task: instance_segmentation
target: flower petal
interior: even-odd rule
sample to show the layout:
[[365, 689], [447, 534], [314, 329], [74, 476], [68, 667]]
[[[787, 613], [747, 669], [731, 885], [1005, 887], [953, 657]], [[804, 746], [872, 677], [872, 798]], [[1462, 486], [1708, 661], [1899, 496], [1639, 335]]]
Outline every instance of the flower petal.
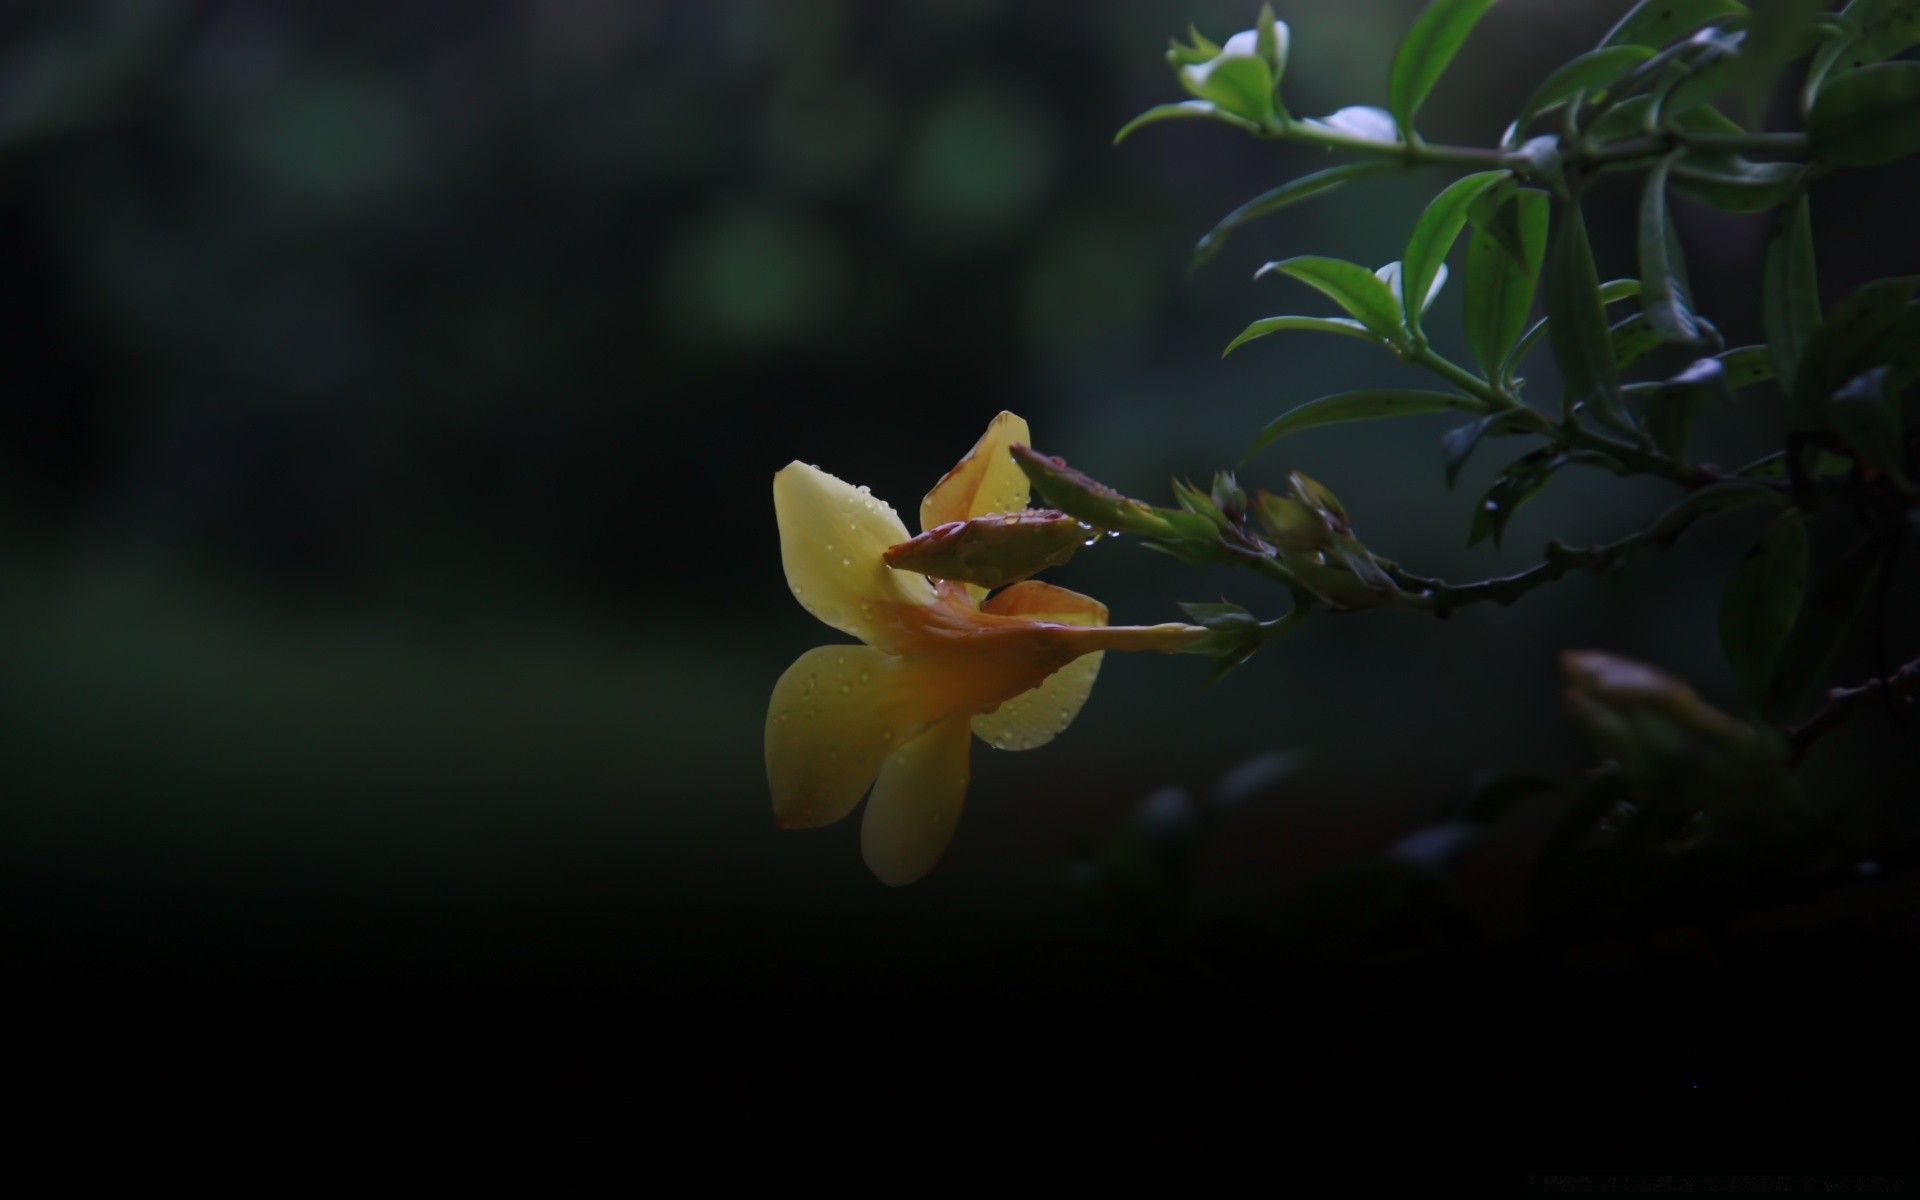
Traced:
[[1006, 616], [1018, 616], [1037, 621], [1088, 626], [1106, 625], [1109, 611], [1103, 603], [1079, 593], [1039, 581], [1030, 580], [1014, 584], [999, 592], [980, 607], [983, 612]]
[[882, 767], [863, 816], [861, 841], [864, 861], [883, 883], [897, 887], [919, 880], [934, 867], [950, 843], [964, 803], [969, 777], [969, 729], [965, 718], [953, 718], [936, 725], [895, 751]]
[[765, 730], [766, 763], [776, 822], [786, 828], [827, 825], [847, 815], [859, 801], [889, 755], [924, 732], [938, 717], [939, 691], [929, 672], [867, 646], [821, 646], [800, 656], [779, 679], [772, 694]]
[[[1046, 744], [1068, 727], [1087, 701], [1104, 654], [1096, 652], [1081, 656], [1047, 677], [1039, 686], [1003, 702], [994, 712], [972, 718], [973, 731], [990, 745], [1002, 750], [1027, 750]], [[1018, 615], [1037, 621], [1084, 626], [1104, 626], [1109, 612], [1103, 604], [1084, 595], [1037, 581], [1027, 581], [1002, 590], [983, 605], [983, 611], [1007, 616]]]
[[936, 595], [924, 575], [887, 568], [881, 556], [888, 547], [907, 540], [907, 531], [892, 507], [814, 467], [794, 461], [774, 476], [773, 490], [783, 563], [789, 586], [804, 608], [830, 626], [884, 648], [893, 644], [888, 610], [899, 604], [930, 604]]
[[1018, 511], [1027, 507], [1031, 482], [1007, 451], [1012, 444], [1031, 441], [1026, 421], [1013, 413], [1002, 411], [990, 423], [986, 431], [969, 453], [933, 487], [921, 504], [921, 518], [923, 531], [951, 521], [970, 519], [986, 513]]

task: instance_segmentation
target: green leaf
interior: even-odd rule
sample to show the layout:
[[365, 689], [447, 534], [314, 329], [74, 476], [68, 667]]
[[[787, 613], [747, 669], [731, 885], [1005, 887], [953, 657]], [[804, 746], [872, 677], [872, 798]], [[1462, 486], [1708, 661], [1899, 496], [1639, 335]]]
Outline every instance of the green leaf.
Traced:
[[1383, 389], [1346, 392], [1319, 398], [1296, 407], [1267, 425], [1255, 439], [1248, 453], [1250, 458], [1282, 437], [1316, 426], [1422, 414], [1448, 410], [1485, 411], [1481, 402], [1464, 395], [1433, 391], [1402, 389]]
[[1540, 418], [1530, 409], [1517, 409], [1494, 413], [1449, 431], [1441, 438], [1446, 482], [1449, 488], [1453, 487], [1467, 460], [1482, 439], [1487, 436], [1507, 436], [1539, 431]]
[[1495, 185], [1511, 178], [1509, 171], [1497, 170], [1472, 174], [1455, 181], [1430, 202], [1416, 223], [1409, 239], [1403, 262], [1403, 281], [1404, 309], [1409, 329], [1418, 332], [1419, 318], [1431, 286], [1460, 232], [1467, 222], [1469, 209], [1473, 202]]
[[1277, 20], [1270, 4], [1263, 3], [1256, 22], [1256, 55], [1268, 64], [1274, 88], [1276, 93], [1285, 71], [1290, 47], [1290, 31], [1285, 23]]
[[1789, 207], [1776, 214], [1765, 257], [1762, 284], [1762, 317], [1774, 368], [1784, 390], [1792, 394], [1799, 361], [1821, 319], [1808, 198], [1803, 188]]
[[1861, 544], [1820, 581], [1803, 602], [1799, 616], [1777, 660], [1763, 711], [1777, 721], [1790, 717], [1819, 680], [1833, 656], [1861, 614], [1887, 560], [1889, 548], [1884, 539], [1874, 538]]
[[1827, 407], [1828, 423], [1860, 460], [1905, 487], [1900, 412], [1890, 401], [1885, 389], [1890, 366], [1881, 364], [1860, 375], [1835, 392]]
[[1548, 334], [1566, 386], [1565, 411], [1569, 414], [1582, 403], [1603, 422], [1616, 429], [1631, 429], [1622, 401], [1617, 372], [1594, 263], [1577, 197], [1563, 206], [1562, 222], [1549, 255], [1545, 291]]
[[1850, 380], [1878, 365], [1905, 358], [1915, 352], [1914, 337], [1908, 336], [1916, 316], [1912, 304], [1920, 276], [1878, 280], [1857, 290], [1836, 306], [1806, 343], [1795, 379], [1792, 397], [1790, 428], [1796, 432], [1816, 432], [1826, 427], [1826, 408], [1829, 398]]
[[1260, 132], [1260, 127], [1255, 123], [1222, 110], [1212, 103], [1202, 100], [1191, 100], [1159, 105], [1144, 112], [1130, 121], [1116, 133], [1112, 144], [1118, 145], [1136, 130], [1147, 125], [1167, 120], [1197, 118], [1218, 120], [1254, 132]]
[[1800, 185], [1804, 171], [1801, 164], [1786, 162], [1755, 163], [1744, 159], [1706, 159], [1690, 156], [1674, 165], [1670, 175], [1674, 189], [1689, 197], [1723, 212], [1742, 213], [1764, 211], [1786, 201]]
[[1468, 546], [1472, 546], [1489, 537], [1498, 545], [1507, 526], [1518, 509], [1540, 492], [1558, 469], [1571, 460], [1556, 447], [1547, 446], [1528, 453], [1504, 468], [1484, 496], [1476, 510], [1469, 533]]
[[[1488, 224], [1507, 229], [1511, 237], [1503, 238], [1489, 228], [1476, 227], [1469, 237], [1464, 264], [1464, 316], [1466, 337], [1476, 362], [1488, 378], [1499, 378], [1507, 357], [1527, 325], [1546, 249], [1550, 204], [1548, 193], [1532, 189], [1515, 189]], [[1515, 257], [1509, 247], [1518, 244], [1522, 257]]]
[[1395, 54], [1389, 81], [1389, 106], [1407, 137], [1413, 138], [1413, 118], [1430, 91], [1480, 19], [1496, 0], [1433, 0], [1412, 25]]
[[1764, 346], [1755, 345], [1730, 349], [1716, 355], [1724, 367], [1728, 391], [1735, 391], [1775, 378], [1775, 368], [1769, 349]]
[[1208, 62], [1179, 67], [1178, 74], [1183, 86], [1198, 99], [1212, 102], [1223, 111], [1240, 117], [1263, 129], [1271, 124], [1277, 116], [1273, 101], [1274, 81], [1269, 64], [1257, 56], [1224, 52]]
[[[1534, 344], [1548, 329], [1550, 321], [1544, 317], [1527, 330], [1502, 365], [1501, 374], [1503, 378], [1510, 378], [1517, 367]], [[1638, 296], [1641, 292], [1640, 282], [1636, 279], [1621, 279], [1608, 282], [1600, 286], [1600, 298], [1603, 306], [1627, 298]], [[1645, 330], [1644, 318], [1640, 327]], [[1652, 337], [1650, 330], [1646, 330], [1647, 336]], [[1652, 338], [1652, 343], [1657, 344], [1657, 338]], [[1635, 358], [1645, 353], [1643, 349]]]
[[1641, 0], [1603, 39], [1600, 46], [1637, 45], [1659, 48], [1721, 17], [1747, 15], [1747, 6], [1735, 0]]
[[1289, 181], [1258, 196], [1237, 208], [1219, 221], [1196, 245], [1189, 269], [1195, 269], [1211, 259], [1223, 246], [1228, 233], [1240, 226], [1301, 201], [1334, 189], [1354, 179], [1394, 172], [1402, 169], [1402, 164], [1390, 161], [1369, 161], [1334, 167]]
[[1265, 264], [1255, 275], [1256, 279], [1273, 270], [1306, 283], [1328, 296], [1380, 338], [1399, 344], [1404, 336], [1398, 301], [1389, 285], [1363, 266], [1339, 259], [1317, 256], [1303, 256]]
[[1732, 83], [1741, 93], [1747, 115], [1756, 116], [1782, 68], [1789, 62], [1811, 48], [1818, 35], [1818, 21], [1827, 8], [1828, 0], [1767, 0], [1755, 6], [1738, 56], [1731, 63]]
[[1853, 23], [1858, 32], [1845, 45], [1840, 61], [1841, 69], [1852, 70], [1883, 61], [1920, 42], [1920, 0], [1853, 0], [1842, 13]]
[[1719, 617], [1719, 633], [1724, 652], [1746, 691], [1760, 704], [1766, 700], [1775, 671], [1799, 613], [1808, 571], [1808, 540], [1800, 512], [1790, 509], [1780, 514], [1730, 576], [1724, 590]]
[[1725, 365], [1716, 358], [1702, 358], [1668, 380], [1653, 386], [1648, 395], [1645, 413], [1645, 425], [1657, 448], [1676, 459], [1683, 459], [1693, 423], [1701, 406], [1710, 399], [1727, 397], [1728, 389]]
[[1653, 328], [1644, 313], [1635, 313], [1609, 328], [1609, 341], [1612, 360], [1617, 370], [1625, 370], [1662, 344], [1662, 339]]
[[1378, 344], [1379, 338], [1360, 322], [1347, 318], [1329, 318], [1305, 316], [1276, 316], [1255, 321], [1230, 342], [1222, 354], [1223, 358], [1244, 343], [1284, 330], [1308, 330], [1338, 334]]
[[1843, 165], [1862, 166], [1885, 164], [1920, 151], [1920, 62], [1902, 61], [1878, 64], [1845, 74], [1826, 83], [1806, 120], [1810, 149], [1817, 157]]
[[1643, 308], [1653, 329], [1666, 341], [1692, 343], [1699, 340], [1699, 328], [1694, 318], [1684, 259], [1666, 204], [1666, 189], [1673, 156], [1665, 157], [1647, 174], [1640, 211], [1637, 243], [1643, 293]]
[[1616, 45], [1588, 52], [1563, 65], [1543, 81], [1522, 107], [1513, 127], [1514, 135], [1521, 135], [1536, 116], [1582, 92], [1598, 92], [1613, 83], [1628, 71], [1654, 54], [1653, 48], [1637, 45]]

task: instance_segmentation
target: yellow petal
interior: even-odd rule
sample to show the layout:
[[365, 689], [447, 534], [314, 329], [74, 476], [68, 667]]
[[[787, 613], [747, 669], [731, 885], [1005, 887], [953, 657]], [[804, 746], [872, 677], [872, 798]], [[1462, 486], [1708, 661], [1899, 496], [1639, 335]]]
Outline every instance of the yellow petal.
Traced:
[[[1104, 654], [1097, 652], [1081, 656], [1047, 677], [1038, 687], [1007, 700], [991, 713], [973, 717], [973, 731], [997, 749], [1024, 750], [1044, 745], [1066, 729], [1084, 706], [1100, 668]], [[988, 600], [982, 610], [1001, 615], [1019, 615], [1037, 621], [1084, 626], [1103, 626], [1109, 613], [1102, 603], [1080, 594], [1034, 580], [1009, 587]]]
[[893, 753], [882, 765], [862, 820], [862, 851], [865, 862], [880, 880], [892, 887], [920, 880], [936, 865], [950, 842], [963, 807], [969, 776], [969, 730], [964, 717], [940, 722]]
[[991, 421], [986, 431], [969, 453], [933, 487], [921, 504], [921, 518], [923, 531], [951, 521], [964, 520], [987, 513], [1018, 511], [1027, 507], [1031, 483], [1007, 451], [1012, 444], [1031, 440], [1025, 420], [1004, 410]]
[[983, 612], [1006, 616], [1019, 616], [1036, 621], [1091, 626], [1105, 625], [1108, 618], [1108, 609], [1103, 603], [1079, 593], [1042, 582], [1029, 580], [1006, 587], [980, 607]]
[[893, 656], [865, 646], [821, 646], [800, 656], [778, 680], [770, 703], [765, 732], [766, 762], [776, 821], [785, 828], [827, 825], [844, 817], [857, 804], [888, 757], [934, 724], [940, 698], [936, 679]]
[[883, 502], [814, 467], [794, 461], [774, 476], [773, 491], [784, 569], [793, 594], [808, 611], [832, 627], [884, 648], [893, 644], [891, 610], [900, 604], [931, 604], [935, 591], [923, 575], [887, 568], [881, 556], [887, 547], [907, 540], [908, 533], [894, 510]]

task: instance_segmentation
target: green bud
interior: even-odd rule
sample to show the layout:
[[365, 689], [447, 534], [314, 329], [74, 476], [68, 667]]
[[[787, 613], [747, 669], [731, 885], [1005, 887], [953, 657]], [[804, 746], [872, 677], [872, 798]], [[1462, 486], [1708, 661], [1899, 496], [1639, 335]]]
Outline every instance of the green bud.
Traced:
[[1006, 514], [990, 514], [968, 520], [945, 523], [884, 551], [884, 559], [891, 568], [995, 588], [1025, 579], [1049, 567], [1065, 564], [1092, 533], [1089, 525], [1059, 511], [1029, 510]]
[[1318, 550], [1330, 545], [1332, 536], [1326, 522], [1317, 510], [1298, 500], [1285, 498], [1261, 489], [1257, 494], [1253, 508], [1254, 515], [1270, 540], [1277, 546], [1289, 550]]
[[1345, 534], [1351, 531], [1350, 523], [1345, 509], [1331, 491], [1301, 472], [1295, 471], [1289, 474], [1289, 482], [1296, 498], [1313, 509], [1326, 519], [1330, 528], [1336, 533]]

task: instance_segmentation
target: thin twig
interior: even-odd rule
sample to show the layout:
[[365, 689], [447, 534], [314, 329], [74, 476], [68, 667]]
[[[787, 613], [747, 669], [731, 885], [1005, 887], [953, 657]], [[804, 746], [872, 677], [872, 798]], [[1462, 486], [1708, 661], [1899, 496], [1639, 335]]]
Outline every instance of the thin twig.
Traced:
[[1920, 693], [1920, 658], [1916, 658], [1889, 674], [1854, 687], [1833, 688], [1828, 691], [1824, 707], [1803, 723], [1790, 729], [1788, 735], [1794, 758], [1802, 757], [1814, 742], [1854, 714], [1882, 700], [1892, 706], [1911, 704]]

